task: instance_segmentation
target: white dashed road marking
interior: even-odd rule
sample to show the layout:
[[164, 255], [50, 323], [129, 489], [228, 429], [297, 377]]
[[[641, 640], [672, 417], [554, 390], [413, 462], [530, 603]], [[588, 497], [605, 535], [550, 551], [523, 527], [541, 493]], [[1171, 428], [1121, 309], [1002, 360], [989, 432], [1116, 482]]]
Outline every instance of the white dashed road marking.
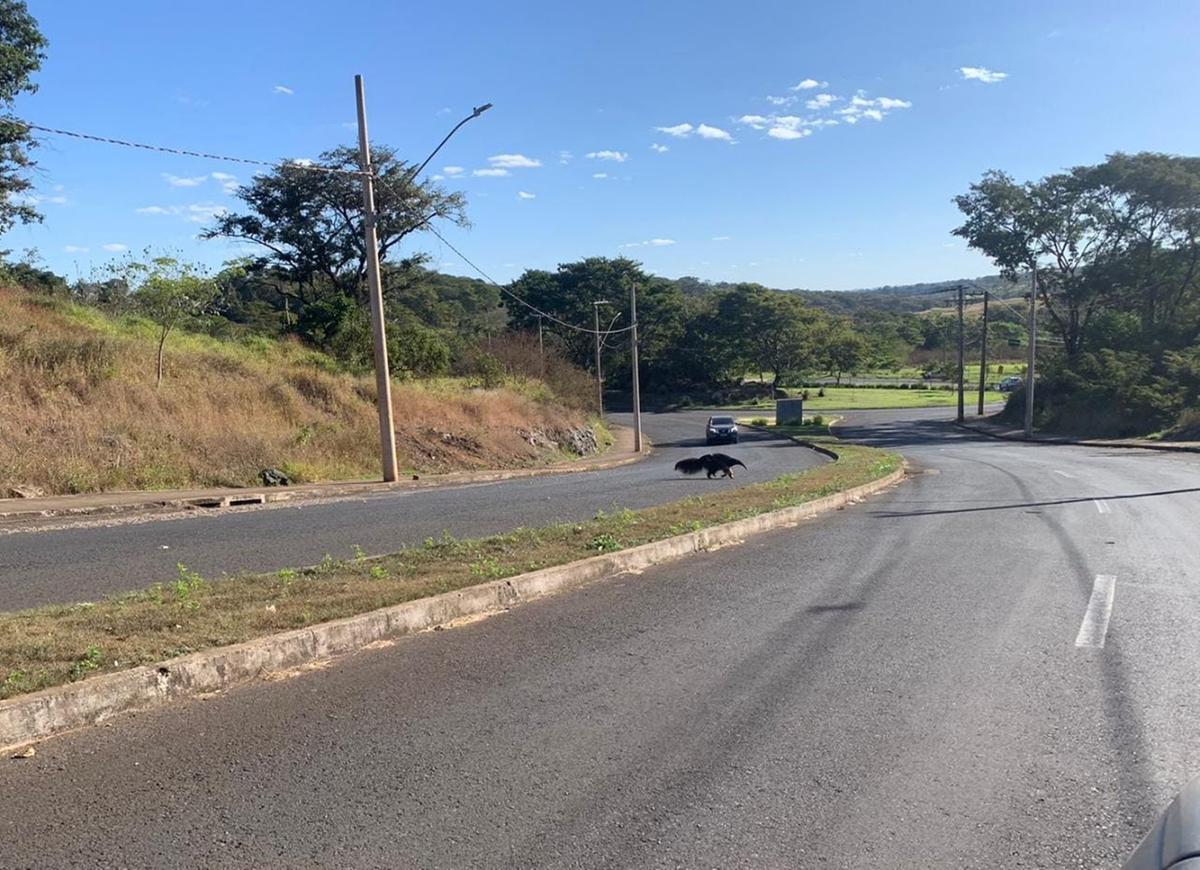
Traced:
[[1076, 647], [1085, 648], [1103, 648], [1114, 602], [1116, 576], [1112, 575], [1096, 575], [1091, 596], [1075, 642]]
[[1111, 513], [1111, 508], [1104, 499], [1095, 499], [1093, 501], [1099, 513], [1103, 514], [1107, 514]]

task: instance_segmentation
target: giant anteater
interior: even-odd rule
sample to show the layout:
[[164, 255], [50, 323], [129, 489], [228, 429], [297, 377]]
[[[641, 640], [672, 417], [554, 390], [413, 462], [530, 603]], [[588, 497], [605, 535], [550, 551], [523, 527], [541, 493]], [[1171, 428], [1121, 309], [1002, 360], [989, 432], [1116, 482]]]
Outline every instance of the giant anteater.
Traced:
[[678, 461], [674, 466], [675, 470], [688, 475], [697, 474], [701, 471], [705, 471], [710, 479], [717, 473], [725, 477], [733, 478], [732, 467], [736, 466], [747, 467], [740, 461], [723, 453], [704, 454], [698, 458], [689, 458]]

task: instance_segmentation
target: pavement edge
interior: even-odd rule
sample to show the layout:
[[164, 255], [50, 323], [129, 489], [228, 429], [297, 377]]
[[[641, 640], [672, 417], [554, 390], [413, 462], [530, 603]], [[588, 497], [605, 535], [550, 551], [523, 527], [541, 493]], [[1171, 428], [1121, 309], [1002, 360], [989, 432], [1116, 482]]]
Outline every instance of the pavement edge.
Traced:
[[218, 692], [244, 682], [360, 650], [372, 643], [428, 630], [461, 618], [503, 611], [520, 604], [620, 574], [633, 572], [707, 550], [738, 544], [750, 536], [796, 525], [807, 519], [855, 503], [900, 482], [906, 474], [903, 467], [875, 481], [809, 502], [619, 551], [405, 603], [346, 618], [164, 661], [0, 701], [0, 753], [78, 728], [99, 724], [120, 714], [147, 710], [186, 698]]

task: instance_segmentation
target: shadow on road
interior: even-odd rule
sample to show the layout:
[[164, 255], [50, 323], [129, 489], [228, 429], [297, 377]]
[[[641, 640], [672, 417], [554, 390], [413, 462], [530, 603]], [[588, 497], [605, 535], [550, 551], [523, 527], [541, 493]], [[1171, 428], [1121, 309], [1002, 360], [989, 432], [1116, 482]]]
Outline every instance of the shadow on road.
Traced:
[[1104, 494], [1039, 501], [1033, 501], [972, 507], [906, 511], [870, 511], [870, 515], [879, 518], [915, 517], [1031, 508], [1075, 504], [1101, 499], [1108, 501], [1167, 496], [1200, 492], [1200, 487], [1192, 487], [1172, 490], [1114, 495]]

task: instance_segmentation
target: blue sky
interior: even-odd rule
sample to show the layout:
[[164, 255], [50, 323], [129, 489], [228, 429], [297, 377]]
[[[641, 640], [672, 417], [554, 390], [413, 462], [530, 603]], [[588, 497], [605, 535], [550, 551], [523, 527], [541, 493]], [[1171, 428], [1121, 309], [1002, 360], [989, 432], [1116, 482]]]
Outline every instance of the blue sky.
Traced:
[[[329, 147], [353, 142], [353, 74], [366, 76], [371, 137], [419, 161], [472, 106], [490, 100], [496, 108], [461, 130], [429, 168], [467, 196], [472, 228], [446, 230], [446, 237], [499, 281], [589, 255], [631, 255], [657, 274], [761, 282], [772, 286], [836, 289], [949, 278], [994, 271], [948, 233], [958, 222], [951, 200], [989, 167], [1032, 178], [1124, 149], [1197, 154], [1200, 6], [1195, 2], [777, 2], [441, 3], [348, 5], [268, 0], [246, 2], [30, 0], [50, 44], [36, 94], [20, 98], [17, 113], [34, 123], [139, 141], [267, 160], [312, 157]], [[38, 151], [37, 193], [46, 222], [8, 233], [4, 248], [36, 247], [47, 265], [71, 277], [88, 276], [123, 249], [171, 249], [214, 266], [240, 251], [222, 242], [199, 242], [194, 236], [214, 210], [238, 207], [229, 190], [253, 168], [48, 137]], [[446, 272], [470, 273], [436, 238], [426, 235], [409, 242]]]

